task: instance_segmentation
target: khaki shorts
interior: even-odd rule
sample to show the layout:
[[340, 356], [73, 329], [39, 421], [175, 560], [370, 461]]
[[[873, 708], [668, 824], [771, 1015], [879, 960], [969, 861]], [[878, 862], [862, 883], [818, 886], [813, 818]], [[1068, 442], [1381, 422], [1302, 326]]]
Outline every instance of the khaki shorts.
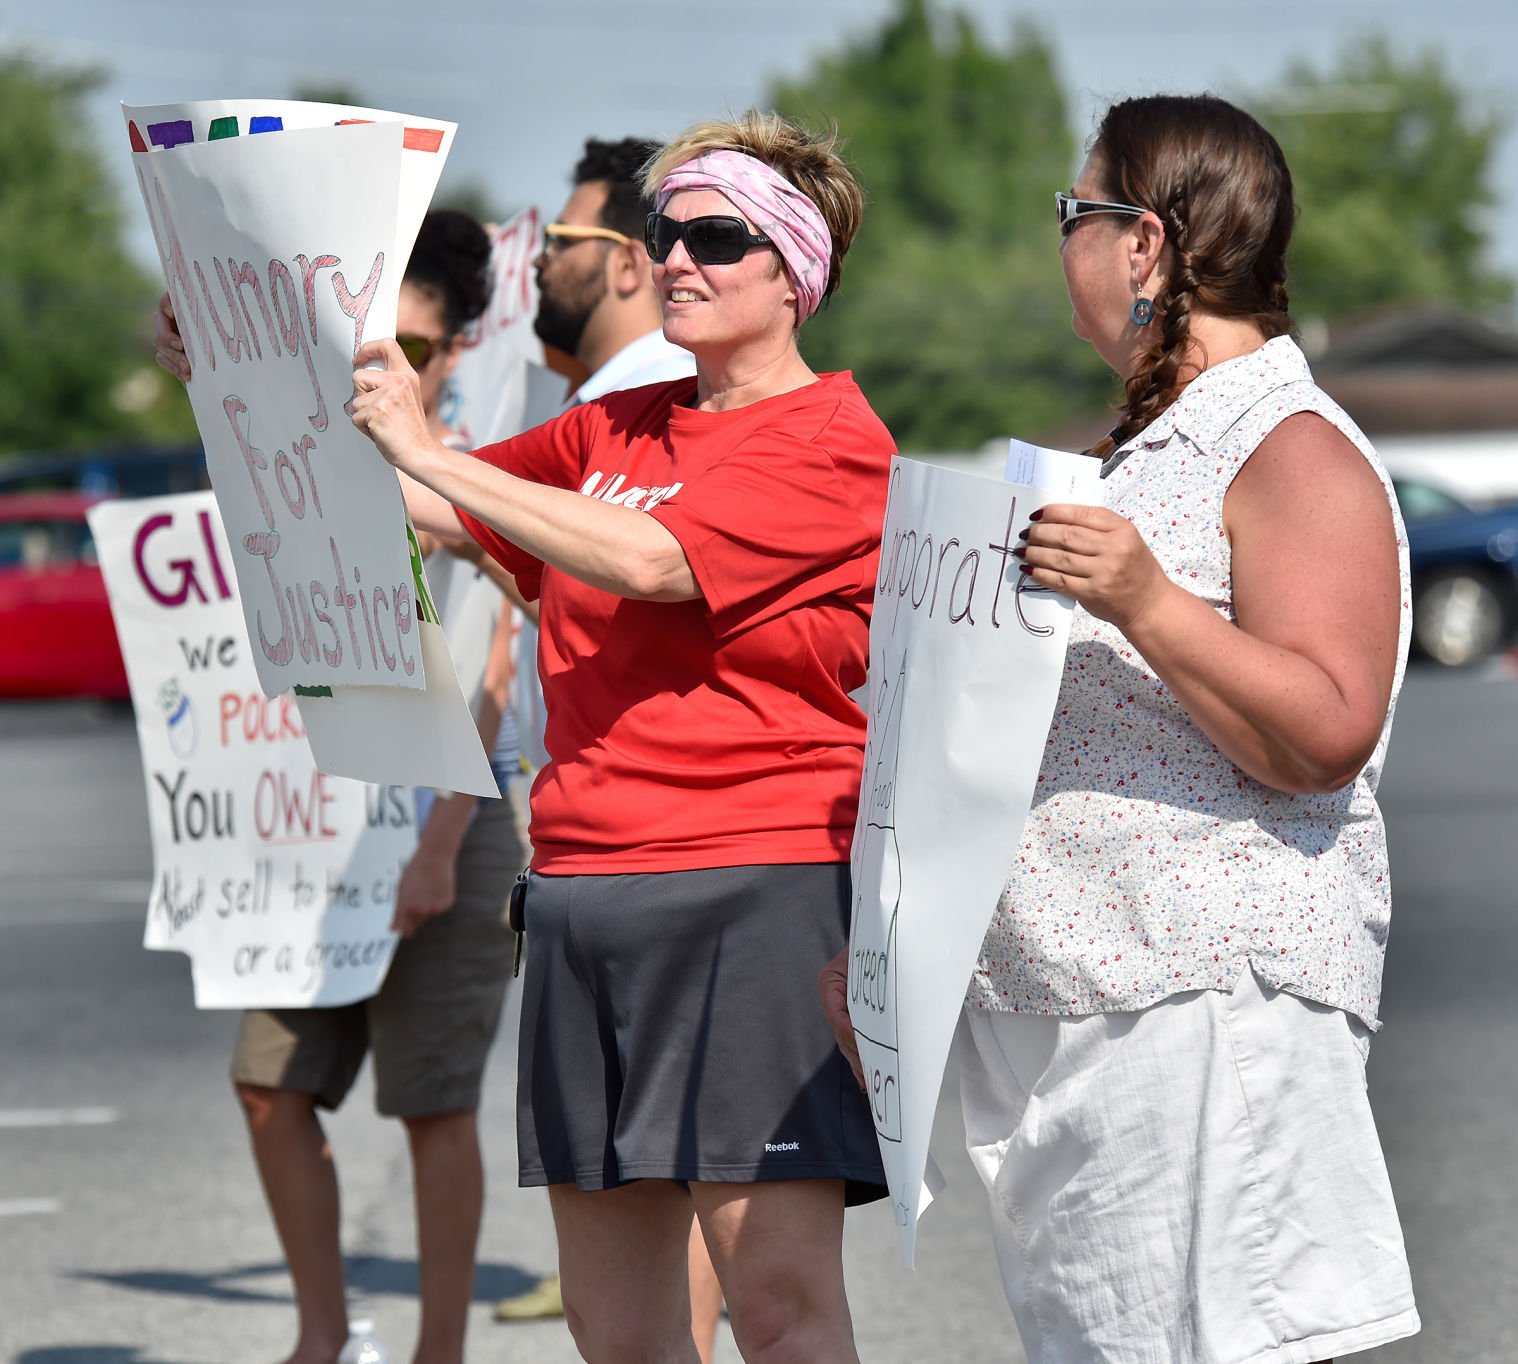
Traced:
[[400, 942], [379, 993], [367, 1000], [336, 1008], [256, 1010], [244, 1014], [231, 1070], [235, 1082], [314, 1094], [321, 1107], [336, 1109], [351, 1089], [367, 1051], [373, 1053], [377, 1110], [385, 1116], [418, 1117], [478, 1108], [482, 1074], [497, 1028], [511, 969], [515, 936], [507, 926], [505, 908], [510, 886], [529, 856], [511, 798], [482, 801], [459, 853], [456, 903], [409, 939]]

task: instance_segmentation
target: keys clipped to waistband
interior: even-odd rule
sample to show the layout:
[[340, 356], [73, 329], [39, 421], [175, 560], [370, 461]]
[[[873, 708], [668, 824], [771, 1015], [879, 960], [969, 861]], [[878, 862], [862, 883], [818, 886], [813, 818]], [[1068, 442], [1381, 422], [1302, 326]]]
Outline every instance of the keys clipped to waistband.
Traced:
[[511, 889], [508, 905], [508, 925], [516, 935], [512, 975], [514, 979], [519, 976], [525, 941], [525, 906], [528, 881], [528, 873], [525, 869], [518, 876]]

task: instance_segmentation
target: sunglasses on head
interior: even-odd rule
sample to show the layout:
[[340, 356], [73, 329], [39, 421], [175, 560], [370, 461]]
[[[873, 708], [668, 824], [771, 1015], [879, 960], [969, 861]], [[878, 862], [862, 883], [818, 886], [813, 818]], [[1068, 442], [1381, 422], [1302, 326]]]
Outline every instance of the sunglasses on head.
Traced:
[[1147, 210], [1134, 205], [1117, 202], [1080, 199], [1055, 191], [1055, 197], [1057, 222], [1062, 235], [1068, 235], [1080, 217], [1096, 214], [1119, 214], [1129, 216], [1142, 216]]
[[676, 244], [683, 241], [691, 260], [702, 265], [728, 264], [737, 262], [753, 247], [774, 245], [768, 237], [751, 232], [743, 220], [734, 216], [720, 215], [702, 216], [682, 221], [657, 212], [648, 214], [645, 223], [645, 242], [650, 258], [656, 263], [663, 263]]
[[397, 344], [413, 369], [419, 371], [428, 364], [433, 356], [444, 344], [443, 340], [430, 338], [412, 334], [402, 334], [395, 337]]

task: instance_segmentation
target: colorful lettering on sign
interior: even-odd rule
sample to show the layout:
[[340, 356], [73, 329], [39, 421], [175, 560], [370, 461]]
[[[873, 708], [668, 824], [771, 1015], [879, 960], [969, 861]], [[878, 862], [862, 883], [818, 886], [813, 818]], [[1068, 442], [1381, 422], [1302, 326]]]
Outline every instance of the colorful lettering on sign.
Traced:
[[149, 142], [165, 149], [194, 141], [192, 121], [185, 120], [171, 120], [148, 125]]
[[[190, 120], [169, 120], [148, 125], [148, 140], [144, 139], [134, 120], [129, 122], [129, 141], [134, 152], [146, 152], [151, 149], [149, 143], [164, 149], [195, 142], [193, 125]], [[443, 139], [443, 130], [406, 126], [403, 135], [403, 147], [408, 150], [436, 153], [440, 151]], [[236, 137], [241, 134], [236, 116], [219, 116], [211, 121], [206, 140], [211, 141]], [[282, 115], [254, 115], [248, 119], [248, 135], [280, 131], [284, 129]], [[372, 123], [370, 119], [340, 119], [334, 126], [347, 126]]]
[[177, 607], [185, 604], [193, 593], [202, 604], [210, 602], [212, 584], [218, 600], [230, 600], [233, 595], [220, 561], [210, 515], [204, 511], [198, 514], [201, 541], [207, 556], [202, 563], [187, 557], [172, 558], [150, 570], [147, 552], [148, 542], [160, 531], [174, 527], [174, 519], [171, 513], [158, 513], [141, 523], [133, 540], [132, 559], [140, 584], [152, 600], [162, 607]]
[[442, 130], [435, 129], [408, 127], [404, 129], [403, 143], [404, 149], [435, 153], [439, 151], [443, 137]]
[[[440, 150], [443, 138], [443, 130], [405, 126], [403, 134], [403, 147], [408, 150], [436, 153]], [[372, 123], [373, 120], [360, 118], [338, 119], [334, 126], [352, 126]]]

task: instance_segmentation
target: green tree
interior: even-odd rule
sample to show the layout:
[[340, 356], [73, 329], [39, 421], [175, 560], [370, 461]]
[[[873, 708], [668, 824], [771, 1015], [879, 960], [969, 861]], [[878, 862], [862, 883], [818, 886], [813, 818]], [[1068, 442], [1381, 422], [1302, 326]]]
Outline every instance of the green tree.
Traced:
[[1032, 29], [1019, 26], [1005, 51], [988, 44], [965, 15], [937, 15], [926, 0], [903, 0], [880, 32], [821, 62], [801, 81], [780, 83], [772, 93], [774, 107], [811, 125], [836, 124], [869, 196], [864, 227], [846, 260], [844, 290], [802, 330], [803, 349], [814, 367], [851, 369], [904, 450], [968, 450], [997, 435], [1035, 432], [1072, 413], [1098, 406], [1111, 389], [1105, 369], [1071, 333], [1052, 220], [1052, 190], [1069, 184], [1076, 152], [1050, 50]]
[[[156, 287], [127, 254], [122, 243], [122, 219], [116, 192], [87, 136], [82, 99], [94, 82], [89, 74], [47, 71], [24, 57], [0, 56], [0, 453], [39, 448], [64, 449], [139, 438], [190, 438], [195, 427], [181, 389], [151, 364], [151, 313]], [[124, 133], [119, 153], [128, 155]]]
[[1495, 202], [1491, 179], [1493, 152], [1505, 126], [1497, 115], [1478, 111], [1469, 92], [1433, 53], [1399, 61], [1382, 38], [1343, 53], [1334, 68], [1320, 72], [1303, 62], [1292, 67], [1284, 84], [1255, 107], [1282, 145], [1292, 172], [1301, 215], [1292, 250], [1290, 285], [1294, 313], [1329, 318], [1375, 306], [1437, 299], [1487, 312], [1514, 299], [1514, 281], [1491, 265], [1489, 229]]

